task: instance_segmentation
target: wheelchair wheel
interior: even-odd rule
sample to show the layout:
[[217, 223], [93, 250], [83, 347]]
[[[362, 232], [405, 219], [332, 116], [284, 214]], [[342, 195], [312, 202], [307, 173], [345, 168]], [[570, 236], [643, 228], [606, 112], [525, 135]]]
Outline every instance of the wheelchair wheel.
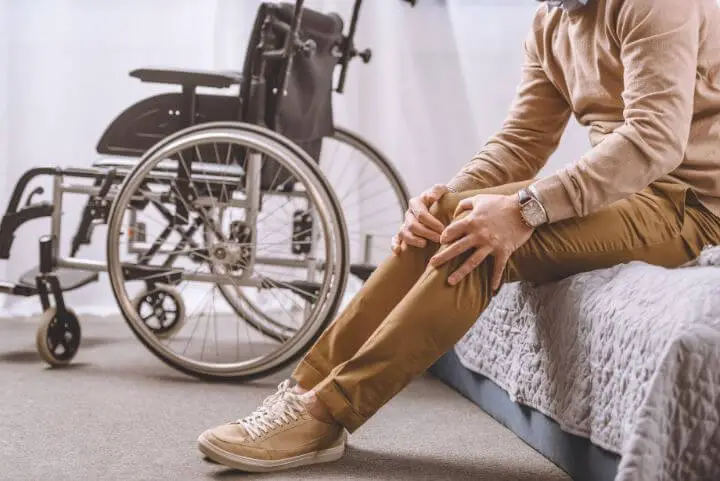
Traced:
[[[337, 126], [332, 137], [323, 138], [319, 166], [339, 201], [348, 227], [350, 270], [352, 276], [343, 297], [346, 302], [355, 294], [381, 261], [390, 254], [391, 239], [402, 223], [408, 206], [409, 192], [402, 179], [387, 158], [359, 135]], [[228, 294], [227, 301], [235, 306], [238, 312], [249, 324], [263, 333], [281, 342], [294, 335], [294, 327], [280, 325], [259, 306], [249, 299], [235, 300], [239, 296], [227, 289], [221, 289], [221, 293]]]
[[336, 127], [334, 136], [323, 139], [320, 160], [320, 168], [332, 187], [339, 201], [348, 226], [348, 234], [350, 249], [350, 270], [355, 278], [365, 281], [381, 261], [390, 254], [391, 239], [396, 234], [404, 219], [404, 215], [408, 208], [409, 192], [402, 179], [388, 159], [368, 142], [358, 135], [346, 129]]
[[[108, 222], [108, 273], [116, 300], [131, 329], [144, 345], [165, 363], [187, 374], [213, 380], [244, 380], [268, 374], [293, 362], [310, 347], [334, 316], [341, 301], [348, 274], [347, 232], [340, 205], [314, 161], [292, 142], [262, 127], [234, 122], [200, 124], [165, 138], [148, 151], [125, 179], [115, 199]], [[160, 286], [169, 287], [182, 300], [184, 319], [173, 319], [173, 328], [158, 336], [158, 327], [143, 319], [158, 312], [141, 315], [137, 299], [145, 299]], [[282, 167], [283, 180], [261, 188], [261, 171], [267, 163]], [[170, 308], [163, 318], [177, 314], [180, 308]], [[177, 173], [167, 174], [168, 165], [177, 169]], [[264, 322], [257, 326], [258, 311]], [[292, 186], [283, 185], [291, 178]]]

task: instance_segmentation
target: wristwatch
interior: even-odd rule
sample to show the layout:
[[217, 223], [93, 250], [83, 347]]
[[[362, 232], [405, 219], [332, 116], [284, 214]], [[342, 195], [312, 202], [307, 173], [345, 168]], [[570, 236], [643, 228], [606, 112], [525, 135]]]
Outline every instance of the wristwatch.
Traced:
[[521, 189], [518, 193], [518, 198], [521, 216], [524, 223], [531, 228], [535, 228], [548, 222], [548, 215], [532, 186]]

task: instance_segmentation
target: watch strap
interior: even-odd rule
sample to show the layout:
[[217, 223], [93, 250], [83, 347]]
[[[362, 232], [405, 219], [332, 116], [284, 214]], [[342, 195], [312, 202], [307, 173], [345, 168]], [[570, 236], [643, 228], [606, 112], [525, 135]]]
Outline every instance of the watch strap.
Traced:
[[520, 205], [523, 205], [528, 202], [532, 200], [531, 194], [529, 190], [527, 188], [523, 188], [518, 191], [518, 198]]

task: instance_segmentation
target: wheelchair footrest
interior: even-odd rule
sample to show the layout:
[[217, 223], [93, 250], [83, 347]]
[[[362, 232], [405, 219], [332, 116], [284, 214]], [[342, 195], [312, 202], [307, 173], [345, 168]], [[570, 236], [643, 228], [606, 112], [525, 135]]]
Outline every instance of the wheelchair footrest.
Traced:
[[350, 269], [350, 273], [363, 281], [367, 281], [374, 271], [377, 266], [368, 264], [351, 264]]
[[[84, 271], [82, 270], [66, 268], [57, 268], [54, 272], [62, 291], [70, 291], [82, 287], [98, 280], [99, 274], [95, 272]], [[36, 284], [36, 279], [40, 272], [39, 267], [35, 267], [22, 275], [17, 285], [19, 285], [31, 288], [35, 288]]]

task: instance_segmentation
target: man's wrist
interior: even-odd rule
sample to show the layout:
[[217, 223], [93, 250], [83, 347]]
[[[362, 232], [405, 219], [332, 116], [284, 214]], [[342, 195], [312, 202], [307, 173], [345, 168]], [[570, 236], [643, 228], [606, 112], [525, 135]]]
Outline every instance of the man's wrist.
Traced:
[[549, 223], [549, 217], [545, 202], [534, 184], [532, 184], [527, 188], [530, 193], [538, 203], [543, 212], [544, 218], [543, 223]]
[[560, 173], [536, 180], [532, 185], [539, 194], [542, 203], [548, 215], [550, 224], [569, 218], [577, 216], [578, 214], [561, 178]]
[[520, 190], [517, 195], [519, 209], [522, 220], [528, 227], [535, 228], [548, 222], [548, 216], [546, 210], [535, 191], [533, 192], [532, 186]]

